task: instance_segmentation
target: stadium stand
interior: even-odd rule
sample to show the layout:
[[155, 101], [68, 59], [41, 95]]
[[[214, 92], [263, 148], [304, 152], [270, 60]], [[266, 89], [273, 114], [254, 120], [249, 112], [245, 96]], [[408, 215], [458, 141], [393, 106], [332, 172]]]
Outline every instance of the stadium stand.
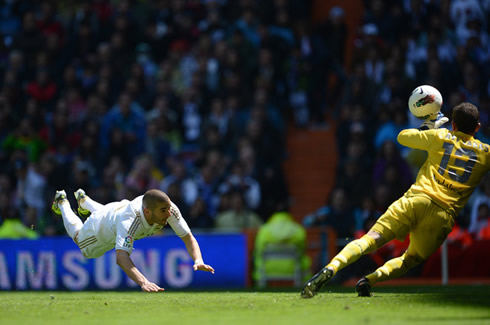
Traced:
[[[367, 0], [357, 2], [285, 0], [264, 1], [250, 0], [70, 1], [52, 0], [30, 1], [0, 1], [0, 191], [7, 199], [0, 210], [0, 224], [11, 218], [4, 213], [13, 209], [21, 222], [41, 236], [64, 236], [62, 220], [52, 217], [49, 204], [56, 189], [64, 188], [70, 193], [82, 186], [93, 198], [102, 203], [135, 196], [152, 186], [172, 191], [182, 211], [188, 211], [195, 226], [210, 232], [215, 227], [216, 216], [231, 209], [230, 192], [242, 191], [248, 209], [264, 222], [273, 213], [277, 202], [289, 198], [292, 215], [299, 222], [330, 200], [333, 188], [343, 187], [356, 220], [353, 231], [340, 239], [354, 237], [407, 188], [424, 156], [398, 146], [393, 136], [403, 127], [418, 126], [405, 109], [409, 92], [418, 84], [432, 84], [444, 94], [443, 112], [450, 117], [452, 105], [465, 99], [480, 107], [482, 128], [476, 136], [487, 144], [490, 139], [490, 1], [405, 1]], [[486, 196], [484, 188], [478, 189], [457, 221], [464, 230], [470, 227], [474, 198]], [[317, 230], [311, 230], [317, 239], [311, 239], [312, 257], [319, 258]], [[489, 220], [481, 217], [483, 229]], [[332, 254], [332, 246], [323, 248]], [[470, 233], [477, 242], [477, 232]]]

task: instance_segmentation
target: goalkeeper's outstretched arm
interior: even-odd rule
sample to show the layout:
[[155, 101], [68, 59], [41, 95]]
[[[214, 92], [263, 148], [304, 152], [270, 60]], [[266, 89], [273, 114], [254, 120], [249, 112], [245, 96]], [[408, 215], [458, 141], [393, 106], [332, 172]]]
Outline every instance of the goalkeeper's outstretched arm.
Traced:
[[432, 120], [428, 120], [430, 119], [425, 120], [419, 128], [419, 130], [424, 131], [424, 130], [437, 129], [450, 120], [447, 117], [446, 118], [442, 112], [439, 112], [437, 118]]

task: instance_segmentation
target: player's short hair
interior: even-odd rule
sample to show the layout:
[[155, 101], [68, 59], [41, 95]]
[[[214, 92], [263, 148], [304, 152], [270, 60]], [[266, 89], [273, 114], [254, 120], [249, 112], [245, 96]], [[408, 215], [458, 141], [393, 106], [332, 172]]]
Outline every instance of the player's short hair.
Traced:
[[452, 119], [456, 126], [458, 131], [468, 134], [473, 134], [475, 131], [479, 122], [479, 115], [478, 108], [474, 105], [467, 102], [463, 102], [454, 107], [452, 114]]
[[170, 203], [170, 199], [166, 193], [160, 190], [156, 189], [151, 189], [146, 192], [143, 197], [143, 207], [152, 210], [156, 208], [158, 204], [165, 203]]

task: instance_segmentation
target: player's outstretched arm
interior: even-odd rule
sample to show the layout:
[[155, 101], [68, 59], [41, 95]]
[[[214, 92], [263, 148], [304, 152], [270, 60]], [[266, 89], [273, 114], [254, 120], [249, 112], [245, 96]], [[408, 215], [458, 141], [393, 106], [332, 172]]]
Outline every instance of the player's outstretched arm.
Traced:
[[202, 257], [201, 251], [197, 241], [193, 235], [191, 234], [193, 233], [188, 233], [188, 234], [182, 237], [181, 237], [185, 244], [188, 252], [194, 261], [194, 263], [193, 267], [194, 271], [199, 270], [204, 271], [208, 271], [214, 274], [214, 269], [210, 265], [204, 264]]
[[148, 292], [155, 292], [164, 291], [164, 288], [160, 288], [157, 284], [150, 282], [136, 267], [130, 257], [128, 252], [121, 250], [116, 250], [117, 263], [129, 277], [139, 285], [143, 291]]

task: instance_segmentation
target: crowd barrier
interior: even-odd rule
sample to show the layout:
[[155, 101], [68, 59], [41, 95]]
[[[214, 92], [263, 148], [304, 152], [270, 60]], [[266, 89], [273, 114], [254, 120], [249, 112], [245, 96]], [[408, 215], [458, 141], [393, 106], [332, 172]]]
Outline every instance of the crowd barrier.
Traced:
[[[65, 237], [58, 238], [44, 238], [36, 240], [0, 240], [0, 290], [129, 290], [140, 288], [116, 265], [116, 255], [114, 249], [98, 259], [85, 259], [73, 241]], [[136, 241], [131, 257], [135, 264], [149, 280], [165, 288], [242, 288], [247, 285], [249, 265], [246, 236], [242, 234], [203, 234], [196, 236], [201, 248], [206, 263], [212, 265], [216, 271], [214, 275], [209, 272], [192, 271], [193, 262], [186, 250], [184, 243], [176, 236], [151, 237]]]
[[[444, 243], [445, 249], [440, 248], [425, 261], [421, 267], [420, 274], [416, 275], [419, 282], [448, 284], [449, 283], [490, 283], [490, 240], [473, 240], [471, 244], [463, 245], [459, 242]], [[346, 245], [351, 239], [338, 238], [334, 230], [328, 227], [316, 227], [307, 229], [308, 244], [307, 247], [307, 253], [312, 259], [312, 270], [318, 270], [328, 263], [332, 257], [336, 255], [338, 251]], [[403, 279], [410, 277], [408, 273]]]
[[[456, 244], [447, 244], [447, 270], [446, 272], [449, 279], [486, 279], [490, 280], [490, 240], [475, 240], [470, 245], [464, 246]], [[444, 258], [443, 250], [439, 249], [425, 263], [420, 277], [429, 278], [442, 278], [445, 269], [440, 266]]]
[[[139, 290], [138, 286], [126, 276], [116, 263], [116, 257], [114, 249], [98, 259], [85, 259], [71, 239], [63, 237], [32, 240], [0, 240], [0, 290]], [[253, 285], [251, 278], [254, 240], [257, 231], [230, 234], [214, 233], [196, 235], [206, 262], [215, 268], [216, 274], [192, 270], [192, 261], [182, 241], [174, 235], [149, 237], [135, 242], [135, 248], [131, 256], [135, 264], [150, 280], [165, 288], [184, 289], [214, 288], [218, 289], [241, 288]], [[448, 266], [449, 284], [455, 280], [469, 279], [490, 280], [490, 240], [478, 241], [467, 247], [448, 245]], [[309, 244], [306, 249], [313, 261], [312, 270], [316, 270], [328, 259], [335, 254], [339, 246], [339, 240], [330, 229], [308, 229]], [[441, 266], [441, 249], [428, 259], [423, 268], [418, 280], [430, 280], [441, 279], [443, 270]]]

